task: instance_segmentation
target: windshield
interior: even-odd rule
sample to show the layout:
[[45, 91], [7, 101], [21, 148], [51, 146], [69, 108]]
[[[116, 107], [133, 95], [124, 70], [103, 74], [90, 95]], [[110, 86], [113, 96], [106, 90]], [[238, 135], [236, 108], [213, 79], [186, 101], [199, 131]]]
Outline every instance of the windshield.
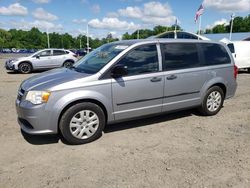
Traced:
[[108, 63], [116, 56], [121, 52], [129, 46], [127, 45], [115, 43], [110, 43], [112, 44], [106, 44], [101, 46], [79, 60], [72, 68], [79, 72], [83, 72], [88, 74], [92, 74], [96, 73], [103, 67]]

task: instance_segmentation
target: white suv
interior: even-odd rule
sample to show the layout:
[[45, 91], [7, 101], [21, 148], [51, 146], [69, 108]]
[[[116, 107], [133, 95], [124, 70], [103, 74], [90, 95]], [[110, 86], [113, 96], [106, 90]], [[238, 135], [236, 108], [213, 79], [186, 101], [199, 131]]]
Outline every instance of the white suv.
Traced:
[[29, 73], [34, 70], [47, 69], [55, 68], [64, 66], [65, 67], [69, 67], [73, 65], [78, 59], [77, 60], [77, 55], [72, 52], [68, 50], [60, 49], [45, 49], [37, 52], [29, 56], [20, 58], [7, 60], [5, 64], [5, 68], [8, 70], [18, 71], [22, 73]]

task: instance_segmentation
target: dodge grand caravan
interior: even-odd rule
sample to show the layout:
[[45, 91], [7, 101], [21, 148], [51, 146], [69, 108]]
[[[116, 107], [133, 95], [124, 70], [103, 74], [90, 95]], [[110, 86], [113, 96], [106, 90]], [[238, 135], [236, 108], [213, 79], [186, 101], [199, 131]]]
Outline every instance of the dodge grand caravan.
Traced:
[[208, 41], [159, 39], [139, 40], [122, 41], [106, 44], [93, 51], [77, 62], [72, 67], [56, 69], [34, 76], [24, 81], [20, 86], [16, 102], [18, 121], [23, 131], [30, 134], [54, 134], [60, 132], [69, 143], [78, 144], [90, 142], [96, 139], [101, 135], [105, 125], [116, 122], [149, 115], [187, 108], [198, 108], [203, 115], [211, 116], [219, 112], [223, 104], [224, 100], [234, 96], [237, 86], [236, 82], [237, 70], [230, 52], [228, 48], [222, 44]]

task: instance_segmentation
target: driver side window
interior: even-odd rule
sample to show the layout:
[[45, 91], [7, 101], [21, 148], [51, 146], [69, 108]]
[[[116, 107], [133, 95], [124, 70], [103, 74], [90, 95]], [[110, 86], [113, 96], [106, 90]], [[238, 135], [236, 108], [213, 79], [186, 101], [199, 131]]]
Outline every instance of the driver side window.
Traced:
[[44, 51], [43, 51], [37, 55], [41, 56], [39, 57], [44, 57], [52, 55], [51, 54], [51, 50], [46, 50]]
[[156, 72], [159, 70], [159, 66], [157, 49], [155, 44], [149, 44], [151, 45], [146, 45], [140, 46], [134, 49], [133, 49], [124, 56], [118, 63], [118, 65], [122, 65], [127, 69], [128, 75], [128, 76], [142, 74], [147, 73], [151, 73]]

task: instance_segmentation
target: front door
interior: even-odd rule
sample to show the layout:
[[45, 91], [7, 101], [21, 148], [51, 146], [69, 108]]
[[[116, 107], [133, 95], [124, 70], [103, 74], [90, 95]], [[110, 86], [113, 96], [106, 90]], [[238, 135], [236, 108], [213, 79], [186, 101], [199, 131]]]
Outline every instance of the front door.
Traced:
[[34, 60], [32, 60], [34, 68], [42, 69], [45, 68], [52, 68], [53, 66], [51, 64], [51, 50], [45, 50], [43, 51], [38, 54], [37, 53], [34, 57], [33, 56]]
[[163, 95], [164, 80], [162, 72], [159, 72], [160, 69], [156, 44], [149, 44], [134, 48], [123, 57], [121, 59], [117, 64], [122, 65], [128, 70], [128, 75], [116, 79], [112, 79], [113, 108], [115, 119], [118, 120], [136, 117], [161, 112], [162, 105]]

